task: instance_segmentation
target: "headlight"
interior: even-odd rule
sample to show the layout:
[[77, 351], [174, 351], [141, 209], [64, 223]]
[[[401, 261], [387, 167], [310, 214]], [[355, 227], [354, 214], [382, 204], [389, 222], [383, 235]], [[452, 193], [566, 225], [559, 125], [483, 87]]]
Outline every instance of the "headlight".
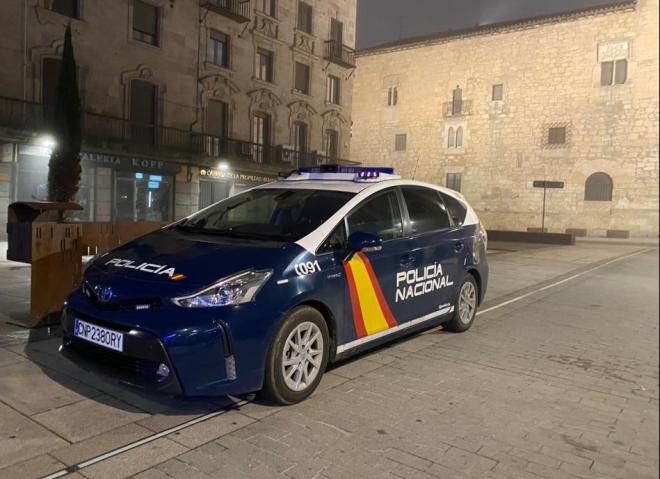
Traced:
[[272, 271], [254, 271], [250, 270], [223, 279], [203, 290], [189, 296], [171, 299], [175, 304], [181, 307], [190, 308], [218, 307], [232, 305], [237, 305], [253, 301], [257, 294], [272, 274]]

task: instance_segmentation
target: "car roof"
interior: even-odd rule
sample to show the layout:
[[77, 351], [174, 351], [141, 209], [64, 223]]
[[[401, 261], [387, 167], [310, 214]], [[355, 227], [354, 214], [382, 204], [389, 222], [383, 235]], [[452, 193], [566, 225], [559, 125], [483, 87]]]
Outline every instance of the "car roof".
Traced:
[[465, 203], [468, 203], [463, 196], [455, 191], [441, 186], [413, 180], [393, 179], [386, 179], [377, 181], [369, 181], [323, 180], [275, 181], [258, 187], [255, 189], [307, 189], [331, 191], [348, 192], [356, 194], [364, 192], [368, 190], [378, 191], [390, 186], [416, 186], [428, 188], [443, 192], [448, 195], [456, 198]]

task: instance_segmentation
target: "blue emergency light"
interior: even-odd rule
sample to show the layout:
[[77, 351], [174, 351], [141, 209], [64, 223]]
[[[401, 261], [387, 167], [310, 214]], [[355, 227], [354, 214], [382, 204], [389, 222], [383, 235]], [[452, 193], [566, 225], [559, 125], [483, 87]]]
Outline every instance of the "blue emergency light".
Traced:
[[388, 167], [364, 167], [335, 165], [320, 165], [318, 166], [300, 168], [296, 171], [300, 174], [311, 174], [334, 173], [354, 174], [361, 178], [367, 179], [378, 178], [382, 174], [394, 175], [394, 168]]

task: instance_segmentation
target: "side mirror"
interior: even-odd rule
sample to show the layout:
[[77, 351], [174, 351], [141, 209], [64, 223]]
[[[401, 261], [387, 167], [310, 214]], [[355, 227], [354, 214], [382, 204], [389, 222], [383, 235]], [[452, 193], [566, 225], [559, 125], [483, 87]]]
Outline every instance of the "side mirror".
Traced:
[[345, 261], [349, 261], [355, 253], [364, 252], [364, 253], [381, 251], [383, 247], [383, 243], [382, 239], [375, 235], [370, 234], [357, 231], [350, 235], [347, 241], [347, 247], [348, 253]]

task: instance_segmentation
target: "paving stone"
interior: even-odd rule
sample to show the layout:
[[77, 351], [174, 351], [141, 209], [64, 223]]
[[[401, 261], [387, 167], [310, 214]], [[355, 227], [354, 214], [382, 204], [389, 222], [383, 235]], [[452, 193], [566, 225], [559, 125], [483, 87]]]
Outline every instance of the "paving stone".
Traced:
[[254, 422], [254, 419], [235, 411], [231, 411], [227, 413], [213, 418], [195, 426], [177, 432], [170, 435], [169, 438], [174, 441], [189, 448], [193, 448], [221, 437]]
[[44, 454], [22, 462], [18, 463], [6, 468], [0, 469], [0, 477], [9, 479], [12, 478], [36, 478], [46, 476], [63, 469], [66, 466], [48, 454]]
[[126, 445], [143, 438], [152, 434], [149, 430], [134, 423], [124, 425], [89, 438], [80, 442], [52, 450], [50, 454], [58, 459], [68, 466], [74, 465], [107, 452]]
[[23, 415], [0, 403], [0, 467], [7, 467], [35, 456], [39, 456], [65, 445], [66, 441]]
[[64, 406], [33, 416], [33, 420], [47, 427], [69, 441], [75, 443], [126, 424], [134, 422], [146, 417], [146, 414], [109, 396], [98, 396], [93, 399], [88, 399]]

